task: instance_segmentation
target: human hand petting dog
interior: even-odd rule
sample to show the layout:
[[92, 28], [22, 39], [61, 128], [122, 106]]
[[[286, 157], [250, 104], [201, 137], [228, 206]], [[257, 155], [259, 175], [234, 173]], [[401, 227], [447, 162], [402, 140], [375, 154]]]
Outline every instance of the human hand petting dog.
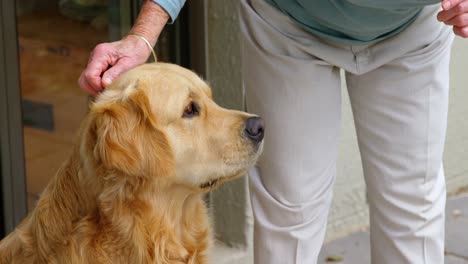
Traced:
[[[118, 41], [109, 43], [103, 43], [96, 46], [90, 56], [87, 67], [82, 73], [78, 81], [81, 88], [92, 95], [96, 95], [123, 73], [128, 70], [146, 62], [151, 52], [151, 51], [143, 39], [135, 35], [130, 35]], [[146, 0], [143, 4], [139, 15], [131, 31], [145, 37], [149, 41], [152, 46], [154, 46], [159, 35], [170, 17], [163, 8], [153, 1]]]
[[455, 34], [459, 36], [464, 38], [468, 38], [468, 0], [442, 0], [442, 6], [443, 10], [438, 13], [437, 19], [447, 25], [453, 26], [453, 30]]
[[100, 92], [116, 78], [124, 72], [129, 69], [144, 63], [148, 58], [150, 51], [146, 44], [138, 36], [130, 35], [119, 41], [108, 43], [104, 43], [97, 45], [91, 54], [87, 67], [82, 73], [78, 82], [82, 89], [93, 95], [97, 95]]

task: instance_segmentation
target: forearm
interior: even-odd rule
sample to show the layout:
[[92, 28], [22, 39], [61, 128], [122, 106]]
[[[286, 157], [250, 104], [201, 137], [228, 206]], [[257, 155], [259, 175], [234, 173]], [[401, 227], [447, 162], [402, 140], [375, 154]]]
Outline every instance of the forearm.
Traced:
[[139, 14], [134, 25], [130, 31], [143, 35], [154, 47], [158, 38], [164, 27], [167, 23], [169, 19], [168, 13], [158, 4], [150, 0], [145, 0], [142, 6]]

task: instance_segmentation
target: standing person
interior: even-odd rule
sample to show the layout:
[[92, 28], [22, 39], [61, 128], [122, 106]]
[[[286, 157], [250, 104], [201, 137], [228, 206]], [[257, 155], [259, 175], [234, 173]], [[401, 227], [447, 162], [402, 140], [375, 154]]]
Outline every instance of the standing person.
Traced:
[[[256, 264], [289, 263], [316, 263], [319, 251], [323, 242], [335, 175], [341, 100], [339, 68], [344, 69], [355, 121], [367, 188], [370, 213], [371, 255], [373, 263], [414, 263], [439, 264], [444, 262], [444, 214], [446, 195], [442, 159], [447, 120], [450, 50], [454, 34], [468, 38], [468, 0], [443, 0], [441, 11], [439, 0], [325, 0], [317, 1], [295, 0], [240, 0], [243, 70], [248, 110], [264, 117], [269, 127], [263, 156], [257, 169], [249, 173], [252, 203], [255, 219], [254, 256]], [[151, 52], [140, 37], [144, 36], [153, 46], [166, 21], [175, 19], [184, 0], [155, 0], [145, 2], [133, 30], [141, 36], [130, 35], [120, 41], [98, 45], [79, 81], [82, 88], [94, 95], [99, 92], [122, 72], [145, 62]]]

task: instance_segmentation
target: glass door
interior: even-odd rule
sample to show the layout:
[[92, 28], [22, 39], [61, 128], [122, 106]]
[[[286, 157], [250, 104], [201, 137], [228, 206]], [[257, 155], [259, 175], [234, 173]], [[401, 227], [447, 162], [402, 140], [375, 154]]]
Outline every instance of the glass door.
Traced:
[[95, 45], [109, 40], [109, 20], [112, 11], [117, 9], [110, 8], [106, 0], [25, 0], [16, 2], [16, 11], [19, 53], [20, 79], [23, 116], [23, 124], [27, 201], [28, 210], [33, 209], [40, 194], [50, 180], [70, 153], [76, 134], [88, 108], [88, 95], [78, 87], [77, 81], [81, 72], [86, 66], [89, 55]]

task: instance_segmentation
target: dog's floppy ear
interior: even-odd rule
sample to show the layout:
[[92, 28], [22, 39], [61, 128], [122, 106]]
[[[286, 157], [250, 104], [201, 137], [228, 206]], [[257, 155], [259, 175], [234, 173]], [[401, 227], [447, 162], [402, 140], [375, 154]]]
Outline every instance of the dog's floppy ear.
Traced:
[[95, 160], [107, 169], [116, 170], [129, 175], [145, 176], [166, 175], [170, 173], [172, 166], [172, 154], [166, 137], [162, 131], [157, 128], [157, 123], [152, 113], [148, 99], [144, 92], [137, 89], [129, 92], [125, 90], [121, 91], [109, 91], [111, 94], [107, 97], [99, 98], [96, 104], [92, 107], [92, 112], [94, 116], [94, 128], [95, 142], [93, 154]]

